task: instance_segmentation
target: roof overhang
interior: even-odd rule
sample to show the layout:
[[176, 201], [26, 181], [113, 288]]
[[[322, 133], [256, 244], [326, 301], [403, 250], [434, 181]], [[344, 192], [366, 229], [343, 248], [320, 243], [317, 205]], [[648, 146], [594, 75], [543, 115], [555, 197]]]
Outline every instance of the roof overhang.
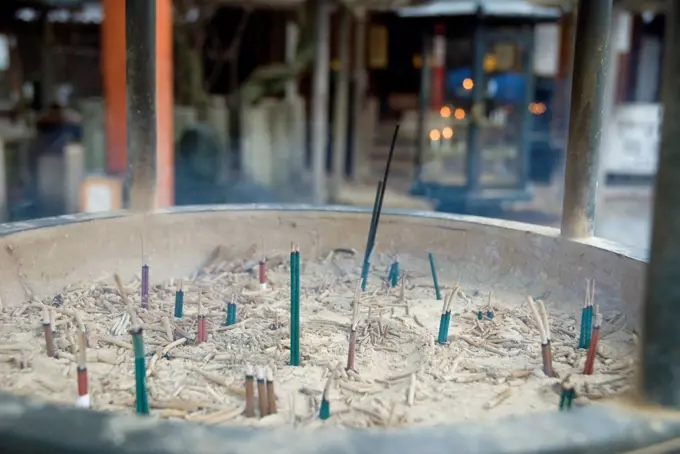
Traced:
[[475, 15], [479, 13], [492, 17], [522, 17], [536, 19], [556, 19], [562, 14], [562, 10], [556, 6], [541, 6], [526, 0], [432, 0], [424, 4], [400, 8], [398, 14], [403, 17], [431, 17]]

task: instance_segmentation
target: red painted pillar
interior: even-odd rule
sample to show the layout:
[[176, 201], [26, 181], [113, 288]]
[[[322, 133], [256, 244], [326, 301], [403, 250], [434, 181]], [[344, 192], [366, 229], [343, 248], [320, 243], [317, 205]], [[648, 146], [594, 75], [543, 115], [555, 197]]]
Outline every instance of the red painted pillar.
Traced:
[[101, 28], [101, 59], [105, 107], [106, 170], [112, 174], [124, 174], [127, 168], [127, 148], [126, 139], [127, 135], [126, 120], [126, 44], [125, 17], [125, 0], [103, 0], [104, 19]]

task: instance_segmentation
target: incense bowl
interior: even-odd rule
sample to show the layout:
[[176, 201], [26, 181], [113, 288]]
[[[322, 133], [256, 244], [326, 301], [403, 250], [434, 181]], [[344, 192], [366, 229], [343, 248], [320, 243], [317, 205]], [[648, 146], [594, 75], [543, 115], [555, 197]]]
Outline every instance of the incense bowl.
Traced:
[[[168, 452], [251, 452], [276, 446], [277, 452], [392, 452], [443, 452], [456, 445], [458, 452], [616, 452], [619, 447], [635, 448], [680, 434], [680, 422], [622, 404], [590, 406], [563, 413], [537, 414], [500, 422], [385, 431], [321, 428], [313, 430], [213, 428], [119, 415], [98, 413], [43, 404], [3, 393], [0, 397], [0, 445], [20, 447], [35, 452]], [[291, 241], [304, 246], [308, 254], [320, 257], [337, 247], [364, 250], [370, 217], [369, 209], [327, 206], [237, 205], [170, 208], [144, 215], [124, 213], [81, 214], [3, 225], [0, 252], [0, 295], [4, 309], [22, 306], [28, 295], [47, 296], [74, 282], [98, 279], [115, 271], [125, 280], [139, 272], [142, 234], [145, 239], [145, 253], [152, 265], [153, 281], [189, 274], [200, 268], [216, 245], [223, 244], [234, 257], [245, 254], [254, 245], [265, 241], [270, 252], [288, 253]], [[586, 279], [593, 278], [598, 282], [597, 301], [603, 308], [614, 307], [624, 313], [629, 324], [635, 324], [643, 289], [645, 264], [642, 253], [595, 237], [578, 243], [561, 238], [555, 229], [490, 219], [426, 212], [384, 211], [377, 236], [376, 252], [407, 254], [427, 261], [427, 252], [434, 252], [455, 279], [488, 288], [501, 287], [518, 295], [532, 294], [580, 309]]]

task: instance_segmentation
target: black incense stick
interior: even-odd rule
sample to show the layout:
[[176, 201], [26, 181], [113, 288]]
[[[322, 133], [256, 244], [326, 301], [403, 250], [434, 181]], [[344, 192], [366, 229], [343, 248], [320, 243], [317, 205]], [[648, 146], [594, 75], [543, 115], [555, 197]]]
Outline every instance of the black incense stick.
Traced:
[[391, 142], [383, 179], [378, 184], [369, 231], [362, 269], [362, 290], [365, 290], [370, 264], [370, 258], [375, 242], [381, 212], [390, 169], [400, 125], [397, 123]]
[[400, 126], [401, 125], [397, 124], [394, 131], [390, 146], [388, 157], [382, 182], [382, 186], [380, 196], [378, 203], [378, 208], [376, 214], [375, 224], [372, 241], [371, 248], [373, 247], [382, 209], [384, 198], [386, 188], [390, 169], [393, 156]]

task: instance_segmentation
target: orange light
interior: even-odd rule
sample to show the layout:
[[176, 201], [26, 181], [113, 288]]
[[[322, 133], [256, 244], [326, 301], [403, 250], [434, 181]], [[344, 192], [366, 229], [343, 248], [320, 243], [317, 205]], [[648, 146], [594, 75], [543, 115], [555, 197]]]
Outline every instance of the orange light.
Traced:
[[442, 135], [444, 139], [450, 139], [454, 136], [454, 132], [452, 128], [450, 127], [444, 127], [442, 131]]
[[457, 120], [461, 120], [465, 119], [466, 114], [463, 108], [457, 108], [454, 112], [454, 116]]
[[545, 113], [547, 109], [547, 106], [543, 103], [541, 103], [533, 102], [529, 104], [529, 111], [534, 115], [541, 115]]
[[472, 79], [470, 78], [466, 78], [465, 80], [464, 78], [462, 85], [464, 89], [469, 91], [470, 89], [471, 91], [474, 86], [474, 83]]
[[430, 131], [429, 136], [430, 140], [432, 141], [436, 141], [440, 140], [441, 135], [439, 130], [435, 129], [434, 129]]
[[487, 72], [491, 72], [495, 71], [498, 65], [497, 57], [495, 55], [491, 54], [487, 54], [484, 58], [483, 65], [484, 70]]
[[440, 115], [445, 118], [446, 118], [450, 117], [451, 113], [451, 109], [447, 106], [443, 106], [440, 110]]

